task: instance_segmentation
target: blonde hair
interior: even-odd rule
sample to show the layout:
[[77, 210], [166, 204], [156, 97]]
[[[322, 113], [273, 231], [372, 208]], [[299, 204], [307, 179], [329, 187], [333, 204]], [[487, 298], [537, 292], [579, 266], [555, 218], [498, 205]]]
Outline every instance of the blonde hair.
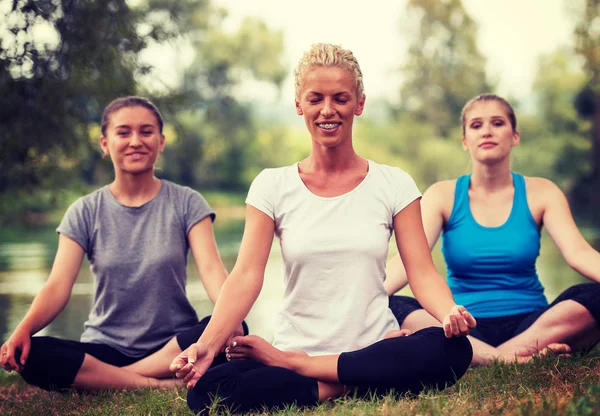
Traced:
[[295, 89], [295, 99], [299, 101], [300, 95], [300, 91], [306, 75], [312, 67], [338, 67], [346, 70], [352, 75], [355, 80], [356, 91], [358, 100], [362, 99], [364, 94], [363, 75], [357, 60], [351, 51], [343, 48], [339, 45], [324, 43], [318, 43], [312, 45], [310, 49], [306, 52], [303, 55], [294, 71]]
[[507, 114], [509, 120], [512, 127], [513, 133], [517, 128], [517, 121], [514, 109], [507, 100], [497, 95], [488, 93], [484, 93], [469, 100], [464, 106], [461, 112], [461, 116], [462, 132], [464, 136], [466, 132], [466, 115], [476, 103], [483, 102], [496, 101], [503, 107]]

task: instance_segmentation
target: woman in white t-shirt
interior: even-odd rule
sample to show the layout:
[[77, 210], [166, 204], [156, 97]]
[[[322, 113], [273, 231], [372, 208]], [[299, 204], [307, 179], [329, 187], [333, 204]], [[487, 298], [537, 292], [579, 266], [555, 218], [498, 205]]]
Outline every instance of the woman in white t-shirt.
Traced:
[[[472, 356], [471, 345], [465, 336], [475, 325], [475, 319], [462, 307], [456, 305], [446, 284], [433, 265], [420, 218], [420, 194], [412, 178], [401, 169], [378, 164], [357, 155], [352, 144], [352, 121], [363, 112], [365, 99], [360, 68], [351, 52], [331, 44], [315, 44], [302, 58], [295, 72], [297, 113], [303, 116], [312, 139], [312, 151], [309, 157], [291, 166], [263, 170], [252, 183], [246, 202], [246, 226], [236, 265], [223, 287], [210, 322], [197, 342], [174, 359], [171, 368], [189, 387], [188, 404], [195, 413], [205, 411], [217, 395], [221, 403], [242, 412], [291, 405], [313, 405], [328, 398], [341, 396], [351, 385], [361, 392], [418, 392], [426, 387], [443, 388], [454, 383], [466, 371]], [[274, 235], [279, 238], [284, 262], [285, 293], [272, 346], [259, 337], [227, 337], [249, 311], [261, 290], [264, 272]], [[443, 328], [429, 328], [409, 336], [401, 331], [389, 307], [384, 282], [389, 240], [393, 232], [407, 269], [412, 290], [425, 308], [443, 324]], [[215, 355], [226, 343], [230, 362], [208, 369]]]

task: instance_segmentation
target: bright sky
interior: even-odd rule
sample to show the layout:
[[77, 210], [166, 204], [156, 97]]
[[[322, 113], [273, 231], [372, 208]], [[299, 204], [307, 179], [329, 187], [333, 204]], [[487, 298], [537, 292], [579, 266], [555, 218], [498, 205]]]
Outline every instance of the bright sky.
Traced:
[[[313, 43], [320, 42], [337, 43], [353, 51], [359, 62], [363, 71], [367, 96], [395, 99], [401, 82], [397, 69], [401, 64], [406, 47], [401, 36], [400, 26], [401, 16], [405, 9], [405, 0], [371, 0], [364, 2], [344, 0], [313, 0], [293, 1], [271, 0], [214, 0], [216, 4], [224, 6], [231, 14], [226, 22], [228, 29], [234, 30], [244, 16], [259, 16], [273, 29], [283, 30], [286, 48], [285, 58], [290, 67], [290, 74], [284, 87], [283, 98], [293, 96], [292, 70], [304, 51]], [[538, 55], [553, 51], [561, 45], [569, 45], [572, 41], [572, 23], [565, 5], [565, 0], [463, 0], [464, 8], [479, 25], [478, 36], [480, 50], [488, 59], [487, 72], [499, 81], [498, 93], [519, 98], [527, 98], [535, 74]], [[251, 89], [247, 94], [252, 95]]]

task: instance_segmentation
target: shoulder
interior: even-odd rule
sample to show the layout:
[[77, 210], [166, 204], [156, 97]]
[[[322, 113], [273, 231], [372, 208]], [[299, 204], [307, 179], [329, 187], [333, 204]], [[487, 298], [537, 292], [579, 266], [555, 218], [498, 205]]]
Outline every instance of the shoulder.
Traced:
[[194, 195], [200, 195], [200, 193], [188, 186], [180, 185], [175, 183], [168, 180], [162, 179], [162, 183], [165, 187], [168, 195], [171, 197], [179, 197], [183, 198], [188, 197]]
[[422, 204], [427, 204], [431, 206], [435, 206], [441, 208], [447, 206], [452, 207], [454, 200], [455, 191], [457, 179], [453, 179], [449, 180], [445, 180], [434, 183], [423, 193]]
[[256, 176], [252, 182], [252, 187], [263, 186], [273, 186], [284, 182], [295, 175], [297, 175], [297, 164], [292, 165], [274, 168], [265, 168]]
[[108, 186], [104, 186], [86, 195], [82, 196], [77, 199], [69, 206], [68, 211], [81, 212], [89, 211], [94, 210], [98, 207], [107, 196]]
[[399, 167], [382, 164], [369, 160], [369, 167], [372, 174], [381, 178], [387, 181], [394, 182], [407, 182], [414, 182], [413, 178], [405, 171]]
[[523, 176], [525, 183], [528, 200], [543, 203], [550, 203], [554, 202], [558, 199], [563, 200], [565, 196], [562, 190], [552, 181], [548, 179], [540, 177], [529, 177]]

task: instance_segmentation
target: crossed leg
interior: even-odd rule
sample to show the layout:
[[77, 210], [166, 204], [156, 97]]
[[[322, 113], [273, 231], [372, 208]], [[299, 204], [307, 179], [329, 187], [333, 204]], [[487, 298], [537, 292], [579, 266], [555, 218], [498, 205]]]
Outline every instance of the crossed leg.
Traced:
[[[529, 361], [536, 355], [552, 352], [556, 354], [568, 354], [572, 351], [587, 351], [600, 340], [600, 329], [594, 318], [584, 306], [574, 300], [566, 300], [558, 303], [546, 311], [527, 329], [497, 347], [492, 346], [472, 336], [468, 337], [472, 344], [474, 353], [471, 365], [486, 365], [494, 361], [525, 363]], [[423, 309], [419, 309], [409, 314], [402, 324], [400, 328], [415, 331], [428, 326], [440, 326], [440, 323]]]

